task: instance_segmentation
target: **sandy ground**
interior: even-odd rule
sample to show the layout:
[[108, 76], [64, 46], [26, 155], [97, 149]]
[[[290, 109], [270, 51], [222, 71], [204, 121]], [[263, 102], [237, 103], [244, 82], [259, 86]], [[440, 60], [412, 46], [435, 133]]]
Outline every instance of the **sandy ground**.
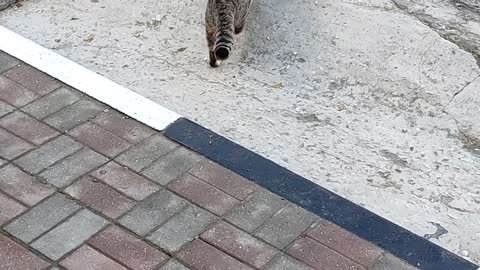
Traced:
[[239, 36], [232, 57], [218, 69], [208, 68], [203, 18], [206, 1], [181, 0], [173, 1], [143, 0], [28, 0], [21, 7], [9, 9], [0, 13], [1, 24], [149, 98], [222, 134], [333, 191], [475, 262], [480, 263], [480, 72], [475, 57], [480, 55], [480, 8], [475, 0], [428, 0], [420, 1], [398, 0], [308, 0], [256, 0], [244, 33]]

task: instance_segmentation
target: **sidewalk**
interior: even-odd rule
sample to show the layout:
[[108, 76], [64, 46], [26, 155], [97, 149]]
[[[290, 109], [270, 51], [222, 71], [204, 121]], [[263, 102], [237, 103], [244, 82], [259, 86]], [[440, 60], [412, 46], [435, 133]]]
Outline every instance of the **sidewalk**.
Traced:
[[21, 62], [0, 51], [0, 270], [72, 269], [157, 269], [168, 270], [195, 269], [262, 269], [381, 270], [417, 270], [391, 254], [334, 224], [171, 140], [161, 133], [133, 120]]

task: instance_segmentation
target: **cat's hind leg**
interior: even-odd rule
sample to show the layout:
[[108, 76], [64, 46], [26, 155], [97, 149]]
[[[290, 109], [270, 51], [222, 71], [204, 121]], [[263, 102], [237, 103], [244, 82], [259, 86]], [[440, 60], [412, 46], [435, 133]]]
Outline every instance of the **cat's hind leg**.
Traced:
[[213, 19], [207, 12], [206, 23], [206, 35], [209, 53], [209, 63], [211, 67], [218, 67], [218, 62], [216, 58], [215, 51], [214, 53], [215, 47], [216, 27]]
[[243, 31], [245, 24], [246, 20], [246, 16], [244, 17], [242, 17], [235, 20], [234, 26], [234, 30], [235, 34], [239, 34]]

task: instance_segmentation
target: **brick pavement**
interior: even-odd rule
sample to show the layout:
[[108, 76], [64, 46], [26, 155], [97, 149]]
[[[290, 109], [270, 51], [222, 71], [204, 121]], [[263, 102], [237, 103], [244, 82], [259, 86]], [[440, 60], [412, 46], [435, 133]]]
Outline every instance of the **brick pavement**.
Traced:
[[293, 270], [319, 269], [324, 270], [408, 270], [416, 269], [377, 247], [253, 183], [244, 178], [166, 138], [161, 134], [92, 99], [0, 51], [0, 270], [79, 269], [157, 269], [166, 270], [199, 269], [240, 270], [244, 269]]

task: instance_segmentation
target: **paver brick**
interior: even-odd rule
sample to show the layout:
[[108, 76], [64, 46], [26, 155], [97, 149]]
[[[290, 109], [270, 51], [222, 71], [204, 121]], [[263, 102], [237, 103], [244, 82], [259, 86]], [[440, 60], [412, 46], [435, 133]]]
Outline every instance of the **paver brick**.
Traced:
[[107, 158], [93, 151], [88, 148], [83, 148], [83, 149], [68, 157], [60, 161], [42, 172], [39, 177], [51, 184], [59, 188], [62, 188], [72, 183], [76, 179], [94, 169], [107, 162], [108, 160]]
[[348, 257], [367, 268], [370, 269], [382, 254], [384, 252], [379, 248], [351, 233], [325, 220], [322, 220], [312, 229], [307, 232], [308, 236], [328, 247]]
[[4, 102], [0, 100], [0, 117], [2, 117], [11, 112], [15, 110], [15, 108]]
[[171, 259], [163, 266], [158, 270], [189, 270], [188, 268], [177, 261], [173, 259]]
[[13, 113], [0, 119], [0, 126], [6, 129], [20, 137], [34, 144], [39, 145], [53, 138], [59, 134], [59, 133], [52, 128], [45, 124], [19, 111]]
[[142, 172], [146, 176], [162, 185], [166, 185], [179, 176], [185, 173], [190, 169], [203, 158], [192, 151], [185, 149], [187, 148], [180, 147], [175, 150], [162, 158], [153, 163], [152, 165]]
[[63, 260], [60, 265], [70, 270], [80, 270], [93, 269], [104, 270], [128, 270], [126, 268], [87, 245], [83, 245], [78, 249], [70, 255]]
[[281, 254], [271, 261], [271, 263], [264, 269], [267, 270], [314, 270], [314, 269], [307, 265], [287, 255], [283, 254]]
[[60, 160], [82, 148], [81, 144], [66, 136], [62, 135], [23, 156], [15, 161], [17, 165], [32, 173], [37, 173], [46, 168], [52, 165], [56, 162]]
[[118, 137], [112, 133], [94, 124], [88, 122], [73, 129], [68, 133], [72, 136], [77, 140], [88, 146], [98, 152], [112, 158], [129, 148], [131, 144], [124, 140]]
[[137, 200], [142, 200], [157, 191], [159, 187], [145, 178], [125, 168], [114, 162], [110, 162], [92, 173], [93, 176], [101, 180], [109, 185], [113, 187], [117, 190]]
[[100, 105], [98, 103], [87, 100], [81, 100], [67, 107], [66, 107], [43, 120], [50, 125], [58, 129], [63, 131], [67, 131], [80, 124], [94, 117], [101, 112], [104, 108]]
[[413, 266], [412, 266], [398, 258], [388, 253], [385, 253], [382, 257], [371, 269], [372, 270], [418, 270], [420, 269]]
[[0, 99], [9, 104], [18, 108], [23, 106], [29, 103], [34, 100], [38, 97], [36, 94], [25, 88], [19, 84], [1, 75], [0, 76]]
[[23, 86], [39, 95], [44, 95], [60, 87], [60, 83], [53, 78], [42, 72], [28, 65], [22, 63], [4, 73], [3, 75], [17, 82]]
[[16, 199], [28, 205], [32, 206], [47, 197], [54, 192], [54, 189], [43, 184], [31, 176], [25, 173], [19, 169], [12, 165], [8, 165], [1, 169], [0, 170], [0, 189], [2, 190]]
[[252, 182], [233, 172], [211, 161], [207, 161], [190, 172], [195, 176], [223, 191], [232, 196], [240, 200], [243, 200], [255, 190], [255, 186]]
[[25, 266], [28, 266], [28, 270], [43, 270], [48, 268], [49, 264], [26, 249], [12, 240], [1, 234], [0, 235], [0, 269], [5, 270], [13, 270], [26, 269]]
[[152, 129], [114, 110], [109, 110], [99, 115], [94, 119], [92, 121], [97, 124], [121, 138], [134, 144], [138, 143], [151, 136], [155, 132]]
[[23, 111], [39, 119], [43, 119], [48, 116], [60, 110], [65, 107], [73, 104], [79, 100], [81, 96], [77, 91], [73, 91], [69, 89], [63, 87], [42, 97], [29, 104], [22, 108]]
[[300, 238], [294, 242], [288, 251], [288, 254], [295, 258], [316, 269], [321, 270], [325, 269], [346, 270], [365, 270], [367, 269], [350, 259], [323, 245], [310, 238]]
[[224, 222], [219, 222], [201, 235], [201, 238], [205, 241], [223, 251], [240, 260], [247, 263], [252, 266], [258, 268], [263, 268], [279, 251], [255, 238], [247, 233], [240, 230]]
[[165, 250], [171, 253], [178, 251], [181, 247], [192, 240], [206, 229], [209, 224], [215, 221], [215, 216], [211, 214], [207, 211], [193, 205], [191, 205], [183, 211], [175, 216], [159, 228], [148, 237], [148, 240]]
[[281, 210], [270, 219], [263, 224], [255, 233], [256, 236], [261, 238], [267, 242], [280, 249], [282, 249], [297, 238], [299, 235], [312, 225], [312, 223], [318, 220], [318, 217], [311, 213], [293, 204], [289, 204]]
[[135, 205], [135, 201], [128, 198], [109, 186], [102, 183], [90, 176], [84, 176], [82, 179], [65, 189], [65, 192], [81, 201], [87, 205], [107, 216], [113, 219], [115, 219], [130, 209]]
[[181, 251], [177, 254], [177, 258], [187, 265], [189, 267], [193, 269], [212, 270], [252, 270], [254, 269], [246, 265], [208, 244], [201, 240], [194, 240], [190, 245]]
[[13, 57], [5, 53], [1, 52], [0, 53], [0, 73], [2, 73], [8, 70], [9, 69], [14, 67], [19, 64], [19, 61], [17, 60]]
[[1, 193], [0, 194], [0, 226], [1, 226], [13, 218], [17, 216], [26, 210], [26, 207], [22, 206], [21, 204]]
[[220, 216], [224, 214], [238, 203], [238, 200], [223, 192], [213, 187], [193, 176], [188, 174], [186, 174], [169, 183], [169, 188], [181, 196], [214, 213]]
[[64, 195], [58, 193], [39, 204], [5, 227], [5, 230], [17, 238], [26, 243], [29, 243], [36, 238], [49, 230], [80, 208], [80, 206], [74, 201], [69, 199]]
[[89, 244], [98, 250], [134, 270], [149, 270], [156, 269], [157, 266], [165, 262], [170, 257], [152, 247], [143, 241], [133, 236], [116, 226], [111, 226], [99, 234], [89, 241]]
[[46, 256], [53, 260], [57, 260], [83, 243], [100, 230], [107, 225], [107, 221], [101, 217], [94, 214], [88, 210], [84, 209], [63, 223], [53, 229], [31, 244], [31, 246]]
[[226, 218], [226, 220], [248, 232], [252, 232], [260, 226], [277, 212], [284, 207], [287, 202], [280, 197], [264, 189], [260, 189], [247, 200], [243, 202], [230, 211]]
[[162, 135], [154, 135], [136, 146], [131, 148], [115, 159], [118, 162], [138, 172], [142, 170], [159, 158], [167, 154], [175, 148], [177, 147], [177, 144]]
[[0, 157], [7, 159], [13, 159], [35, 147], [26, 141], [18, 137], [7, 131], [0, 128]]
[[144, 236], [174, 215], [181, 211], [187, 204], [187, 202], [169, 191], [162, 189], [153, 195], [137, 205], [137, 206], [120, 219], [120, 223], [124, 226], [137, 234], [137, 235]]

